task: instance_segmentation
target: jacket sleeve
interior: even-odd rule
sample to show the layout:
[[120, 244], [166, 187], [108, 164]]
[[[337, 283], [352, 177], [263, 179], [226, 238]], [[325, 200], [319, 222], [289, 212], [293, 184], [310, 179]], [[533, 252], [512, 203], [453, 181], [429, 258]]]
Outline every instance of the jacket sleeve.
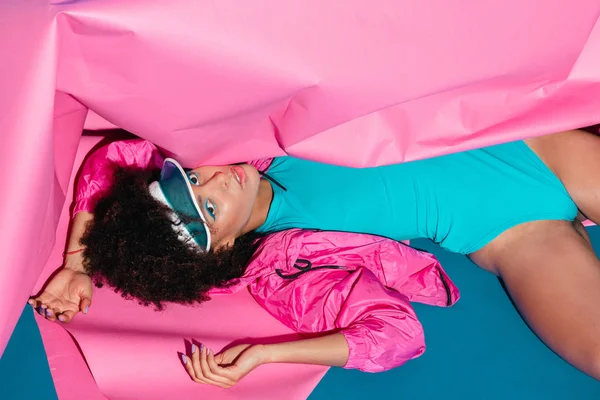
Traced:
[[110, 187], [115, 167], [120, 166], [125, 167], [129, 166], [143, 168], [162, 168], [163, 157], [157, 148], [150, 141], [135, 139], [113, 142], [101, 147], [90, 154], [84, 162], [78, 178], [75, 190], [75, 203], [73, 215], [81, 211], [93, 211], [95, 204], [100, 195]]
[[[257, 290], [252, 284], [250, 289], [258, 303], [276, 318], [289, 327], [300, 333], [328, 333], [339, 332], [344, 335], [349, 347], [349, 357], [344, 369], [358, 369], [368, 372], [378, 372], [396, 367], [422, 354], [425, 348], [423, 329], [405, 295], [385, 288], [369, 270], [359, 269], [351, 272], [321, 270], [308, 273], [292, 281], [278, 286], [276, 290]], [[272, 275], [269, 280], [282, 279]], [[275, 283], [266, 283], [270, 286]]]
[[[270, 241], [274, 246], [262, 246], [252, 263], [264, 263], [260, 268], [268, 271], [250, 284], [249, 289], [259, 304], [285, 325], [300, 333], [324, 333], [341, 332], [345, 337], [349, 347], [349, 358], [344, 368], [353, 368], [368, 372], [377, 372], [396, 367], [422, 354], [425, 350], [424, 333], [407, 296], [395, 290], [386, 287], [371, 270], [360, 265], [370, 261], [362, 256], [377, 257], [378, 241], [365, 242], [359, 252], [352, 252], [348, 247], [324, 246], [327, 241], [317, 237], [305, 237], [302, 244], [277, 237]], [[300, 271], [294, 264], [298, 258], [309, 258], [300, 248], [310, 252], [312, 247], [313, 261], [312, 268]], [[279, 236], [294, 235], [288, 232]], [[319, 242], [318, 251], [313, 247]]]

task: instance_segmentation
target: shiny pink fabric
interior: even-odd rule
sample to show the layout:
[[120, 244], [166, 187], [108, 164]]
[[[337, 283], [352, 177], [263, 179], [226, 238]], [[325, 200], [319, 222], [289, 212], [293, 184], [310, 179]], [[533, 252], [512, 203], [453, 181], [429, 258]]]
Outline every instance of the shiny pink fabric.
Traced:
[[[418, 301], [433, 305], [448, 306], [458, 301], [459, 293], [434, 257], [389, 239], [361, 234], [293, 229], [271, 235], [259, 248], [240, 283], [249, 285], [250, 292], [260, 305], [291, 329], [304, 333], [338, 331], [344, 334], [349, 346], [349, 358], [345, 368], [355, 368], [369, 372], [379, 372], [401, 365], [405, 362], [422, 354], [425, 349], [423, 329], [408, 301]], [[275, 270], [284, 275], [296, 274], [299, 270], [294, 266], [299, 260], [309, 260], [313, 266], [340, 266], [344, 269], [324, 269], [306, 272], [295, 279], [283, 279]]]
[[[261, 0], [250, 2], [186, 0], [162, 1], [120, 0], [90, 1], [6, 0], [0, 2], [0, 55], [0, 181], [4, 184], [0, 204], [0, 221], [3, 238], [0, 242], [0, 351], [4, 348], [24, 304], [50, 255], [65, 240], [56, 231], [79, 134], [88, 108], [93, 112], [86, 123], [91, 128], [120, 126], [155, 142], [188, 163], [225, 163], [287, 153], [312, 159], [350, 165], [377, 165], [414, 159], [596, 123], [600, 121], [600, 3], [596, 0], [498, 0], [466, 2], [460, 7], [443, 0], [413, 2], [392, 0], [328, 2], [317, 0]], [[15, 165], [27, 165], [27, 180], [15, 172]]]
[[[356, 368], [372, 373], [396, 367], [422, 354], [425, 349], [423, 330], [409, 302], [413, 300], [435, 305], [446, 306], [458, 301], [458, 291], [434, 257], [392, 240], [363, 234], [291, 230], [268, 236], [252, 259], [245, 274], [236, 285], [226, 289], [215, 289], [210, 294], [235, 293], [247, 287], [261, 306], [292, 330], [302, 333], [315, 333], [339, 331], [345, 335], [350, 349], [349, 359], [346, 368]], [[162, 166], [162, 157], [154, 145], [144, 140], [114, 141], [98, 149], [89, 156], [83, 166], [77, 183], [75, 213], [82, 210], [92, 212], [95, 200], [109, 187], [115, 165], [145, 168]], [[309, 261], [316, 267], [323, 265], [343, 266], [343, 270], [320, 270], [303, 274], [298, 279], [283, 279], [276, 271], [287, 276], [299, 272], [294, 266], [300, 259]], [[262, 170], [268, 166], [268, 160], [258, 160], [253, 164]]]
[[100, 147], [89, 155], [82, 167], [77, 182], [75, 193], [75, 204], [73, 210], [73, 215], [80, 211], [87, 211], [92, 212], [96, 201], [111, 185], [114, 166], [126, 166], [147, 169], [162, 169], [164, 158], [151, 142], [143, 140], [129, 140], [111, 143]]

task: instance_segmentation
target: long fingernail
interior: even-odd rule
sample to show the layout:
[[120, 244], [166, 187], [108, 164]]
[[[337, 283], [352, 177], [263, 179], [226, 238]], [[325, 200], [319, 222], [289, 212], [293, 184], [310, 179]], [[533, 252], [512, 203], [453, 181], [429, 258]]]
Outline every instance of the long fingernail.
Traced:
[[196, 349], [196, 345], [194, 344], [192, 344], [192, 348], [191, 349], [192, 353], [195, 353]]
[[89, 308], [89, 306], [86, 306], [85, 310], [85, 314], [88, 314]]
[[64, 322], [65, 321], [65, 317], [63, 315], [59, 315], [58, 318], [61, 322]]
[[51, 316], [51, 314], [52, 314], [50, 310], [46, 309], [45, 313], [46, 313], [47, 316]]
[[185, 365], [187, 362], [187, 357], [183, 354], [181, 354], [182, 361]]
[[34, 303], [33, 299], [29, 299], [28, 302], [28, 304], [33, 305]]
[[200, 351], [202, 352], [204, 349], [204, 345], [202, 344], [200, 344]]

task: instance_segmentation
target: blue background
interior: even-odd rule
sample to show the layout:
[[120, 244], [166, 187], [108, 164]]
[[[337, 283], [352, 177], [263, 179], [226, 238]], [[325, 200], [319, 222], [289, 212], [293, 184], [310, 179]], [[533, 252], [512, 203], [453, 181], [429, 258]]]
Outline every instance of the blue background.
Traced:
[[[540, 342], [521, 319], [495, 277], [476, 267], [465, 257], [448, 253], [425, 240], [416, 240], [413, 245], [436, 254], [451, 277], [461, 290], [461, 299], [453, 308], [446, 309], [415, 304], [416, 311], [425, 328], [428, 348], [424, 355], [400, 368], [379, 374], [371, 374], [337, 368], [332, 368], [311, 395], [310, 400], [379, 398], [446, 399], [558, 399], [600, 399], [600, 384], [569, 366]], [[56, 399], [42, 342], [30, 308], [26, 306], [0, 363], [0, 399]], [[589, 228], [597, 253], [600, 254], [600, 227]]]

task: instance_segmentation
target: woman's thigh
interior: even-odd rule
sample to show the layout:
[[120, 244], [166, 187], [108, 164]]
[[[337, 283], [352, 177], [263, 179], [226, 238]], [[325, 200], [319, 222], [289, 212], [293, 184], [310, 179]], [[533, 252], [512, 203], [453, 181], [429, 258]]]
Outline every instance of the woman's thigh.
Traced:
[[581, 212], [588, 218], [597, 224], [600, 224], [600, 136], [580, 130], [575, 130], [536, 138], [528, 139], [526, 142], [529, 146], [560, 179]]
[[497, 273], [504, 282], [510, 295], [524, 318], [537, 335], [558, 354], [573, 365], [597, 379], [600, 379], [600, 263], [590, 244], [577, 230], [572, 223], [565, 221], [537, 221], [520, 225], [505, 232], [483, 249], [472, 255], [472, 259], [483, 267]]

